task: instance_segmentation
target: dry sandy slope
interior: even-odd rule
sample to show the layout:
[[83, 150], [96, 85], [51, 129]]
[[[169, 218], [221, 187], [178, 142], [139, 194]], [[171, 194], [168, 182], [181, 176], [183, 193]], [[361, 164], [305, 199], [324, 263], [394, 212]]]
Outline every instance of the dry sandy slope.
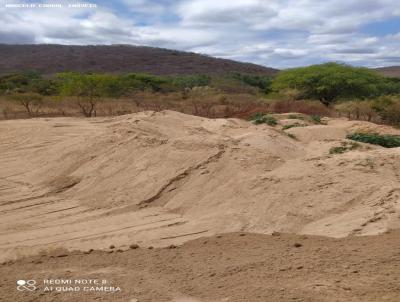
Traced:
[[64, 247], [70, 249], [104, 249], [113, 244], [118, 247], [126, 247], [133, 242], [143, 246], [164, 246], [218, 233], [240, 231], [267, 233], [275, 231], [343, 237], [349, 235], [380, 234], [389, 228], [400, 228], [400, 150], [368, 146], [340, 155], [329, 155], [330, 146], [339, 146], [348, 132], [367, 128], [384, 132], [395, 130], [366, 123], [330, 120], [327, 126], [319, 125], [289, 129], [299, 140], [291, 138], [281, 131], [265, 125], [256, 126], [244, 121], [232, 119], [211, 120], [167, 111], [159, 113], [147, 112], [114, 118], [81, 119], [65, 118], [4, 121], [0, 124], [0, 256], [4, 259], [55, 247]]

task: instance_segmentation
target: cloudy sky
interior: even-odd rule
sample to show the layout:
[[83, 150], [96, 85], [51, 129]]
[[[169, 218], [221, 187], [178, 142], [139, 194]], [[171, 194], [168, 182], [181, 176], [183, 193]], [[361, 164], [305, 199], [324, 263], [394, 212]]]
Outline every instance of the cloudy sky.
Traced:
[[[375, 66], [400, 65], [400, 0], [219, 0], [95, 0], [87, 2], [98, 6], [94, 8], [71, 8], [67, 6], [76, 0], [35, 1], [27, 0], [0, 0], [0, 43], [18, 43], [23, 44], [42, 43], [65, 44], [129, 44], [153, 46], [196, 52], [214, 56], [255, 63], [278, 68], [292, 67], [330, 61], [346, 62], [354, 65]], [[39, 3], [55, 4], [62, 7], [56, 8], [14, 8], [15, 4], [41, 4]]]

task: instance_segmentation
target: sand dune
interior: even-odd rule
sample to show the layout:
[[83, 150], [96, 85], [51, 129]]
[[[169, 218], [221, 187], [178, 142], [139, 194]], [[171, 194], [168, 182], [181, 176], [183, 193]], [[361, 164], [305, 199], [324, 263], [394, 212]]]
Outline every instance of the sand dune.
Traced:
[[[161, 113], [147, 112], [113, 118], [78, 119], [64, 118], [4, 121], [0, 124], [0, 254], [3, 260], [59, 247], [71, 250], [108, 249], [111, 244], [124, 249], [134, 242], [142, 246], [165, 246], [219, 233], [242, 231], [268, 234], [276, 231], [289, 233], [321, 235], [335, 237], [378, 234], [400, 227], [400, 148], [389, 149], [363, 144], [361, 148], [342, 154], [330, 155], [328, 150], [344, 141], [347, 133], [366, 129], [386, 133], [397, 133], [394, 129], [368, 123], [333, 119], [327, 120], [327, 125], [312, 125], [290, 129], [284, 132], [279, 127], [259, 126], [238, 119], [221, 119], [213, 120], [166, 111]], [[286, 133], [292, 133], [297, 139], [290, 137]]]

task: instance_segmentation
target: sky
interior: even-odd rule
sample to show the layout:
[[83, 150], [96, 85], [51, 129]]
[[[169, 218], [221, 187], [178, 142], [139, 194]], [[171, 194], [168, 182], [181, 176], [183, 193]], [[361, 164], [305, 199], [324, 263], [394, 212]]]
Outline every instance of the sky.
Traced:
[[[212, 56], [259, 64], [276, 68], [287, 68], [321, 63], [329, 61], [337, 61], [359, 66], [374, 67], [400, 65], [400, 0], [185, 0], [94, 0], [80, 3], [92, 4], [91, 7], [69, 7], [74, 3], [79, 3], [79, 0], [54, 0], [50, 1], [14, 0], [0, 0], [0, 43], [13, 44], [65, 44], [69, 45], [120, 44], [142, 45], [167, 48], [206, 54]], [[50, 4], [58, 7], [52, 8], [45, 8], [38, 4]], [[35, 7], [20, 7], [28, 3]]]

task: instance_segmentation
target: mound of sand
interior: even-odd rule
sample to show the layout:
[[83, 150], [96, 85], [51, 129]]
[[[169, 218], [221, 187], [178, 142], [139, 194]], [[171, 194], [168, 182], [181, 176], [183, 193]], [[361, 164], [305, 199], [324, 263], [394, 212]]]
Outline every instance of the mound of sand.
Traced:
[[213, 120], [167, 111], [159, 113], [148, 112], [112, 118], [81, 119], [65, 118], [4, 121], [0, 123], [0, 191], [0, 253], [4, 259], [57, 247], [72, 249], [106, 249], [112, 244], [118, 247], [126, 247], [133, 242], [143, 246], [164, 246], [218, 233], [240, 231], [263, 233], [280, 232], [321, 235], [336, 237], [378, 234], [390, 229], [400, 227], [400, 148], [389, 149], [373, 146], [366, 146], [340, 155], [329, 155], [329, 149], [342, 143], [347, 133], [362, 128], [388, 131], [374, 124], [330, 119], [327, 124], [293, 128], [286, 131], [295, 135], [296, 139], [275, 128], [235, 119], [221, 119]]

